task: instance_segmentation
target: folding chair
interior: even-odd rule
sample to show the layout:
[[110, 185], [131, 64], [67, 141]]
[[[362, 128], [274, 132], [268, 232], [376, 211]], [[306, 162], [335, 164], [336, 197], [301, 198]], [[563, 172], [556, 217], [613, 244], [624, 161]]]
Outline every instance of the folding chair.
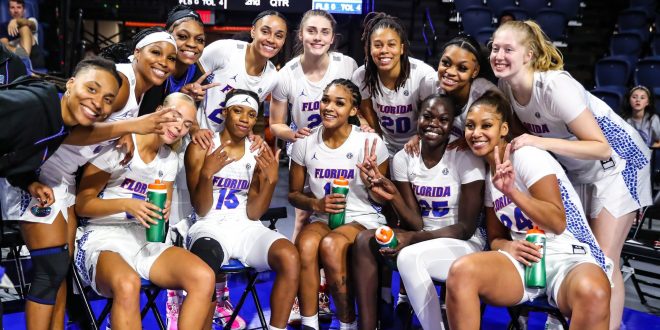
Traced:
[[[636, 292], [642, 305], [647, 303], [646, 297], [660, 300], [660, 296], [655, 295], [648, 290], [642, 290], [640, 284], [656, 288], [660, 288], [660, 276], [657, 272], [634, 267], [630, 262], [632, 260], [648, 263], [657, 267], [660, 263], [660, 251], [653, 248], [653, 241], [658, 239], [660, 235], [659, 231], [645, 230], [641, 229], [646, 219], [660, 219], [660, 207], [657, 203], [644, 209], [642, 213], [641, 221], [634, 229], [631, 236], [624, 244], [622, 252], [622, 257], [623, 261], [622, 268], [624, 274], [624, 281], [631, 279]], [[640, 279], [635, 275], [640, 275], [655, 280], [655, 282]], [[657, 201], [660, 195], [656, 194], [654, 201]]]
[[[81, 325], [83, 328], [96, 330], [100, 329], [101, 323], [107, 318], [110, 313], [113, 302], [113, 298], [106, 298], [106, 303], [98, 317], [94, 315], [90, 302], [94, 294], [90, 288], [84, 286], [81, 278], [75, 266], [71, 265], [72, 281], [74, 287], [84, 304], [84, 313], [86, 314], [88, 323], [86, 325]], [[157, 322], [160, 330], [165, 330], [166, 326], [160, 314], [156, 305], [156, 299], [162, 290], [161, 288], [153, 284], [146, 279], [142, 279], [140, 291], [145, 294], [147, 301], [141, 310], [141, 318], [144, 319], [147, 313], [151, 311]]]
[[2, 220], [0, 228], [1, 231], [0, 236], [0, 248], [9, 248], [10, 252], [8, 255], [14, 259], [14, 263], [18, 285], [15, 287], [20, 299], [25, 299], [28, 290], [28, 286], [25, 278], [25, 274], [21, 260], [20, 255], [21, 248], [25, 245], [20, 232], [18, 221], [14, 220]]
[[[259, 273], [253, 268], [246, 266], [236, 259], [230, 259], [227, 265], [221, 267], [220, 272], [224, 274], [245, 274], [248, 282], [238, 302], [234, 308], [234, 310], [224, 328], [226, 330], [230, 330], [233, 323], [243, 306], [248, 294], [251, 294], [256, 307], [261, 325], [260, 329], [268, 329], [268, 323], [266, 320], [261, 303], [256, 290], [256, 284]], [[276, 230], [275, 225], [279, 219], [287, 218], [287, 212], [286, 207], [277, 207], [273, 208], [269, 208], [266, 213], [262, 216], [260, 220], [269, 223], [268, 227], [272, 230]], [[183, 237], [176, 237], [177, 246], [183, 242]]]
[[561, 313], [558, 308], [554, 307], [549, 304], [547, 300], [547, 296], [543, 295], [531, 301], [515, 306], [507, 308], [509, 314], [511, 318], [511, 320], [508, 326], [508, 329], [514, 329], [519, 330], [520, 326], [517, 321], [520, 315], [523, 311], [532, 312], [540, 312], [545, 313], [554, 317], [559, 320], [562, 325], [563, 329], [568, 330], [569, 326], [565, 318]]
[[[445, 329], [450, 329], [448, 321], [448, 317], [445, 304], [446, 298], [446, 285], [444, 281], [440, 281], [434, 280], [433, 282], [435, 286], [440, 286], [440, 291], [439, 298], [441, 303], [442, 313], [442, 319], [443, 325]], [[405, 330], [409, 330], [412, 329], [412, 325], [413, 319], [415, 312], [411, 307], [409, 317], [405, 324]], [[480, 309], [481, 317], [483, 317], [487, 305], [482, 302], [480, 305]]]

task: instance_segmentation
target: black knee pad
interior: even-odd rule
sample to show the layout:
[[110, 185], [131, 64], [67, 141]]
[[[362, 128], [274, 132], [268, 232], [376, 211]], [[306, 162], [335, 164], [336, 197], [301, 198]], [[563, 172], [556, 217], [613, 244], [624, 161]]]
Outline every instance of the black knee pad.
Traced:
[[224, 253], [222, 248], [219, 242], [212, 238], [208, 237], [203, 237], [196, 240], [192, 245], [190, 249], [191, 252], [196, 255], [209, 265], [216, 275], [220, 272], [220, 270], [224, 257]]
[[30, 251], [33, 268], [33, 279], [26, 299], [42, 304], [50, 305], [54, 305], [58, 290], [61, 284], [65, 279], [68, 272], [70, 260], [68, 248], [67, 244], [61, 246], [32, 250]]

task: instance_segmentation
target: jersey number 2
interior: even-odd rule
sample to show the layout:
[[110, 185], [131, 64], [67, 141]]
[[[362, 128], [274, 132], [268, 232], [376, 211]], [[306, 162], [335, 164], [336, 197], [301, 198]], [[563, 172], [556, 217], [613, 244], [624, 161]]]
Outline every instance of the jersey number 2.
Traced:
[[[514, 218], [516, 223], [516, 227], [520, 230], [531, 229], [533, 228], [533, 224], [530, 220], [525, 217], [520, 208], [516, 207], [514, 211]], [[505, 214], [500, 215], [500, 221], [509, 229], [512, 227], [513, 223], [509, 217]]]
[[428, 216], [432, 211], [433, 217], [441, 217], [448, 214], [449, 210], [447, 201], [433, 201], [430, 206], [426, 200], [419, 200], [419, 204], [421, 211], [422, 218]]

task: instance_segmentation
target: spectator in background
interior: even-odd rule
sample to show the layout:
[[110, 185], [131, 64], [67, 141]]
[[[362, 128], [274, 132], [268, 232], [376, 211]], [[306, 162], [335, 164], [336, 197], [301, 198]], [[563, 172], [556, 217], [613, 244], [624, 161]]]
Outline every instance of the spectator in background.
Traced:
[[655, 107], [652, 94], [647, 87], [640, 85], [632, 88], [627, 95], [628, 103], [624, 104], [623, 109], [623, 116], [626, 121], [637, 130], [642, 137], [645, 143], [650, 147], [655, 148], [660, 147], [660, 118], [654, 112]]
[[0, 44], [0, 85], [9, 84], [17, 78], [27, 74], [25, 66], [18, 56], [13, 53], [4, 46], [5, 45]]
[[33, 67], [43, 68], [45, 65], [43, 53], [37, 42], [38, 22], [34, 17], [25, 18], [25, 0], [9, 0], [9, 12], [12, 19], [6, 22], [0, 23], [0, 42], [6, 46], [10, 50], [20, 57], [25, 58], [29, 57]]
[[515, 15], [512, 13], [507, 11], [503, 11], [500, 16], [498, 20], [498, 24], [501, 25], [507, 22], [516, 20]]

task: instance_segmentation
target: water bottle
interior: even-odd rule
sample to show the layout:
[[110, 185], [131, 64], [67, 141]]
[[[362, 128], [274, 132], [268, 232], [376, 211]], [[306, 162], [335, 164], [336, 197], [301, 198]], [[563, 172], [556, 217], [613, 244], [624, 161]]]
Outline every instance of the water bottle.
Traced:
[[[159, 180], [155, 180], [155, 182], [148, 185], [146, 201], [155, 205], [162, 209], [164, 209], [167, 198], [167, 186]], [[150, 224], [150, 227], [146, 229], [146, 238], [148, 242], [163, 242], [165, 238], [165, 220], [163, 219], [151, 218], [157, 222], [157, 224]], [[162, 212], [155, 212], [162, 216]]]
[[375, 238], [379, 245], [384, 248], [394, 248], [398, 245], [398, 241], [395, 234], [392, 229], [388, 226], [381, 226], [377, 228], [375, 234]]
[[534, 228], [527, 231], [526, 240], [533, 243], [541, 248], [540, 251], [542, 255], [541, 260], [537, 262], [525, 267], [525, 284], [527, 288], [545, 288], [546, 286], [545, 254], [546, 246], [546, 237], [544, 231], [535, 226]]
[[[341, 178], [333, 180], [332, 184], [331, 193], [336, 194], [342, 194], [345, 198], [349, 191], [349, 182], [342, 176], [339, 177]], [[339, 227], [345, 223], [345, 209], [340, 213], [333, 213], [329, 214], [329, 227], [332, 229]]]

